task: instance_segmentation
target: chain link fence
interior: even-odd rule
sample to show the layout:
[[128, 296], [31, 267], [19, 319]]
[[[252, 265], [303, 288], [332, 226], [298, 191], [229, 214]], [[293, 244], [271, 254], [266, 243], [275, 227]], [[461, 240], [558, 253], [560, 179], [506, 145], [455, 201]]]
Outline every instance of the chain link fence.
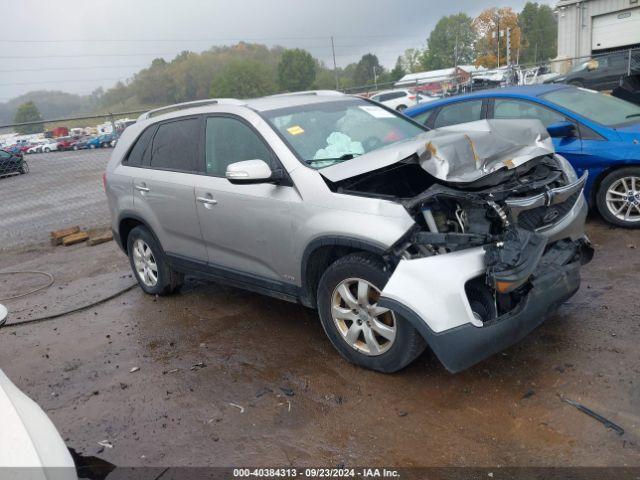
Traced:
[[[119, 134], [140, 112], [123, 113], [61, 119], [0, 126], [0, 251], [14, 250], [48, 242], [52, 231], [78, 225], [83, 229], [101, 228], [110, 226], [109, 214], [102, 183], [102, 175]], [[23, 133], [35, 127], [45, 133]]]

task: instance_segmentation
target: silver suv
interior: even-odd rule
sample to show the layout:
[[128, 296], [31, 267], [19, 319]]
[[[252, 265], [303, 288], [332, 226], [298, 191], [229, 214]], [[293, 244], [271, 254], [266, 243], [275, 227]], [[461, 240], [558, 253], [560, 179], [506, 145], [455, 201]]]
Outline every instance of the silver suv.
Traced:
[[429, 346], [448, 370], [458, 372], [522, 339], [579, 288], [579, 267], [593, 255], [583, 230], [587, 209], [582, 193], [586, 175], [579, 179], [566, 160], [555, 154], [547, 132], [537, 120], [485, 120], [431, 131], [396, 112], [366, 99], [329, 92], [305, 92], [244, 101], [225, 99], [191, 102], [146, 113], [122, 134], [105, 173], [105, 186], [112, 216], [114, 235], [129, 258], [141, 288], [149, 294], [164, 295], [178, 290], [186, 273], [317, 308], [326, 334], [343, 357], [356, 364], [383, 372], [399, 371]]

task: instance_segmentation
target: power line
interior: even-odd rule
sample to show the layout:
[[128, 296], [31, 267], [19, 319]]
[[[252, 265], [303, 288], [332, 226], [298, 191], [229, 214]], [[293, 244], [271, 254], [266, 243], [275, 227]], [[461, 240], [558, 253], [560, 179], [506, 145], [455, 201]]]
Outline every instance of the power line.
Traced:
[[0, 73], [29, 72], [42, 71], [55, 71], [78, 70], [104, 69], [115, 68], [142, 68], [148, 65], [146, 64], [139, 64], [135, 65], [117, 65], [95, 66], [71, 67], [51, 67], [24, 69], [18, 69], [0, 70]]
[[71, 58], [94, 57], [125, 57], [148, 56], [162, 56], [177, 55], [174, 51], [173, 53], [147, 53], [125, 54], [80, 54], [58, 55], [38, 55], [32, 56], [26, 55], [0, 56], [0, 59], [36, 59], [59, 58]]
[[98, 79], [94, 78], [90, 79], [79, 79], [57, 80], [52, 80], [32, 82], [24, 82], [8, 83], [4, 83], [0, 84], [0, 87], [13, 86], [29, 85], [46, 84], [58, 83], [77, 82], [94, 82], [111, 81], [122, 80], [127, 79], [122, 77], [115, 78], [104, 78]]
[[[258, 41], [281, 40], [327, 40], [331, 38], [330, 36], [285, 36], [281, 37], [230, 37], [196, 38], [166, 39], [125, 39], [121, 38], [115, 39], [76, 39], [32, 40], [0, 39], [0, 42], [7, 43], [77, 43], [112, 42], [125, 43], [129, 42], [134, 43], [151, 43], [156, 42], [160, 43], [183, 42], [209, 42], [232, 41]], [[334, 36], [335, 39], [346, 38], [350, 39], [357, 38], [396, 38], [400, 39], [413, 38], [424, 38], [420, 35], [411, 35], [403, 36], [395, 34], [380, 34], [378, 35], [344, 35]]]

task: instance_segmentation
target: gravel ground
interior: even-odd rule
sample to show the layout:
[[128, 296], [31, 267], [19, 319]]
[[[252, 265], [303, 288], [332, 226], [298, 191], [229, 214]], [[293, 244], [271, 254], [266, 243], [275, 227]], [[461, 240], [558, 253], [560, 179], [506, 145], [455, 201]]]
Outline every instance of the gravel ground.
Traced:
[[[596, 218], [589, 221], [588, 232], [596, 247], [596, 258], [584, 268], [582, 289], [550, 319], [520, 343], [460, 374], [449, 375], [428, 351], [402, 373], [383, 375], [355, 367], [343, 361], [326, 340], [315, 312], [296, 305], [214, 284], [191, 282], [182, 294], [167, 298], [147, 297], [137, 288], [99, 306], [52, 321], [0, 329], [0, 366], [15, 383], [47, 411], [69, 446], [86, 456], [95, 456], [119, 466], [340, 465], [441, 466], [640, 466], [640, 318], [638, 276], [640, 269], [640, 232], [612, 229]], [[55, 274], [56, 284], [41, 293], [7, 302], [13, 321], [60, 312], [106, 296], [132, 283], [127, 260], [112, 242], [98, 246], [51, 247], [0, 256], [0, 269], [45, 270]], [[25, 275], [0, 282], [0, 298], [33, 288], [44, 279]], [[558, 398], [562, 395], [585, 405], [625, 428], [621, 436]], [[114, 448], [97, 445], [107, 439]], [[91, 163], [95, 168], [106, 156]]]
[[102, 185], [102, 174], [113, 149], [97, 149], [76, 151], [43, 153], [24, 156], [30, 170], [28, 174], [0, 178], [0, 251], [24, 247], [48, 241], [50, 231], [73, 225], [79, 225], [84, 228], [104, 227], [109, 225], [109, 213]]

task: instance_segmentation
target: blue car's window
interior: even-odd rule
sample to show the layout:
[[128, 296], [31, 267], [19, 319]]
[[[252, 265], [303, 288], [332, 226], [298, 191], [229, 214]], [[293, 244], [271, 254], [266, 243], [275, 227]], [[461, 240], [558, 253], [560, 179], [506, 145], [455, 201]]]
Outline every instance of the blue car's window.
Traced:
[[425, 124], [426, 121], [432, 113], [434, 111], [430, 110], [426, 111], [411, 117], [417, 122], [423, 124]]
[[443, 107], [435, 119], [434, 128], [438, 128], [457, 124], [470, 122], [480, 120], [482, 117], [482, 99], [474, 100], [459, 102]]
[[537, 119], [541, 121], [546, 128], [550, 124], [566, 120], [564, 116], [543, 106], [540, 106], [528, 101], [506, 98], [496, 98], [494, 101], [494, 119]]
[[602, 125], [613, 127], [623, 126], [631, 124], [640, 123], [640, 106], [631, 103], [614, 97], [589, 90], [580, 88], [564, 88], [541, 95], [541, 98], [572, 111]]

